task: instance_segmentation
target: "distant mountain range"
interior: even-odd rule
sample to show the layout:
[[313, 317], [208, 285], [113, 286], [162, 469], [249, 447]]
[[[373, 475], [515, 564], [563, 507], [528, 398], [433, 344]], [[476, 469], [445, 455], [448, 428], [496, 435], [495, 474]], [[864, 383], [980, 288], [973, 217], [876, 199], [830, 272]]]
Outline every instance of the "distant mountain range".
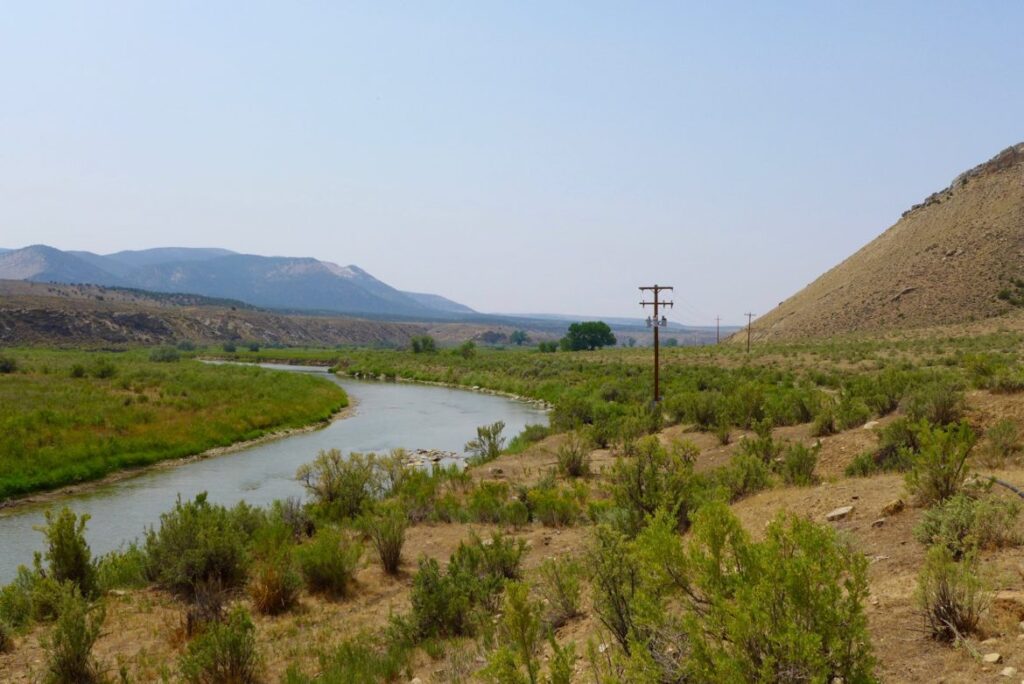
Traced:
[[172, 247], [120, 252], [104, 255], [81, 251], [64, 251], [45, 245], [33, 245], [20, 249], [0, 249], [0, 279], [63, 283], [75, 283], [140, 289], [149, 291], [186, 293], [237, 300], [270, 309], [424, 319], [442, 319], [477, 314], [471, 308], [437, 295], [399, 291], [354, 265], [344, 266], [307, 257], [269, 257], [236, 253], [225, 249], [178, 248]]

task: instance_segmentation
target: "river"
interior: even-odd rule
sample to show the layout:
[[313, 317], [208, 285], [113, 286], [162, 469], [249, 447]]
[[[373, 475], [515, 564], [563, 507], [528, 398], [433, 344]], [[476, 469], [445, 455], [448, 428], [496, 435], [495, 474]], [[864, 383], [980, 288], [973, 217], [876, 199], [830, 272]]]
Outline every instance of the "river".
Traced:
[[231, 506], [241, 500], [261, 506], [279, 498], [303, 495], [303, 490], [293, 477], [298, 466], [312, 460], [320, 449], [382, 453], [394, 448], [443, 450], [461, 453], [465, 443], [475, 436], [475, 427], [500, 420], [506, 423], [504, 435], [511, 438], [529, 423], [547, 423], [546, 413], [532, 404], [483, 393], [419, 384], [339, 379], [319, 367], [265, 365], [291, 372], [320, 373], [341, 385], [356, 403], [354, 414], [315, 431], [304, 432], [211, 458], [189, 462], [176, 467], [141, 471], [140, 475], [71, 495], [52, 503], [20, 507], [0, 515], [0, 584], [12, 581], [19, 564], [31, 565], [33, 553], [43, 547], [42, 534], [33, 528], [43, 523], [46, 507], [68, 504], [75, 512], [91, 515], [85, 534], [95, 557], [141, 537], [145, 528], [158, 522], [160, 513], [171, 509], [179, 493], [184, 500], [206, 490], [211, 501]]

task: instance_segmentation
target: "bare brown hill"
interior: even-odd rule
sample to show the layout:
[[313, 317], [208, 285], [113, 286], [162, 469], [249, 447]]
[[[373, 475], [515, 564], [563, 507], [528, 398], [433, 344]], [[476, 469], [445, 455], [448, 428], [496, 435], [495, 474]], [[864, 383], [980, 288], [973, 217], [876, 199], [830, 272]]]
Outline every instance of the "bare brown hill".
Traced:
[[205, 343], [239, 340], [292, 345], [326, 346], [343, 345], [405, 345], [412, 336], [426, 333], [427, 327], [419, 324], [373, 321], [346, 317], [285, 315], [258, 309], [238, 302], [188, 295], [160, 294], [90, 285], [69, 285], [0, 280], [0, 345], [56, 344], [61, 345], [164, 344], [184, 340]]
[[1001, 152], [992, 159], [957, 177], [950, 185], [904, 213], [901, 219], [884, 233], [754, 323], [755, 339], [763, 340], [817, 338], [856, 333], [879, 333], [920, 327], [966, 323], [1008, 314], [1024, 304], [1024, 142]]

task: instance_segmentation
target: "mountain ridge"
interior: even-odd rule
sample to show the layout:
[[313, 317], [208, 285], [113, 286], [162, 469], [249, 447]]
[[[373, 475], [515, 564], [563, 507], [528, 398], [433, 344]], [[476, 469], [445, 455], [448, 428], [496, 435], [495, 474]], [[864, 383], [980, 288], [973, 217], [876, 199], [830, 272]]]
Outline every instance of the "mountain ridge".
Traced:
[[433, 319], [459, 314], [476, 314], [470, 308], [439, 296], [404, 293], [379, 280], [355, 265], [343, 266], [310, 257], [271, 257], [239, 253], [219, 248], [188, 248], [168, 247], [119, 252], [103, 255], [85, 251], [63, 251], [47, 245], [31, 245], [20, 249], [0, 251], [0, 279], [89, 284], [133, 288], [157, 292], [179, 292], [243, 301], [256, 306], [278, 309], [322, 311], [339, 314], [384, 315]]

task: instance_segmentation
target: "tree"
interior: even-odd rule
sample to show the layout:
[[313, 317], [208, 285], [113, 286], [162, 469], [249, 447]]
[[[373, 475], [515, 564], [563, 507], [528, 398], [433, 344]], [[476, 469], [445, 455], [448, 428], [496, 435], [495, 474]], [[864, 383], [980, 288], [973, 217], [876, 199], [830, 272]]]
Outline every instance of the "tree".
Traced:
[[543, 353], [555, 353], [558, 349], [559, 343], [554, 341], [541, 341], [538, 345], [539, 351]]
[[521, 346], [526, 343], [530, 342], [530, 338], [528, 334], [525, 330], [516, 330], [510, 334], [510, 341], [517, 346]]
[[430, 335], [422, 335], [420, 336], [415, 336], [411, 338], [411, 349], [413, 353], [428, 353], [436, 351], [436, 342]]
[[616, 339], [608, 325], [602, 321], [589, 321], [578, 323], [574, 323], [569, 326], [566, 336], [562, 338], [560, 344], [563, 350], [569, 351], [590, 350], [600, 349], [604, 346], [612, 346], [616, 344]]

